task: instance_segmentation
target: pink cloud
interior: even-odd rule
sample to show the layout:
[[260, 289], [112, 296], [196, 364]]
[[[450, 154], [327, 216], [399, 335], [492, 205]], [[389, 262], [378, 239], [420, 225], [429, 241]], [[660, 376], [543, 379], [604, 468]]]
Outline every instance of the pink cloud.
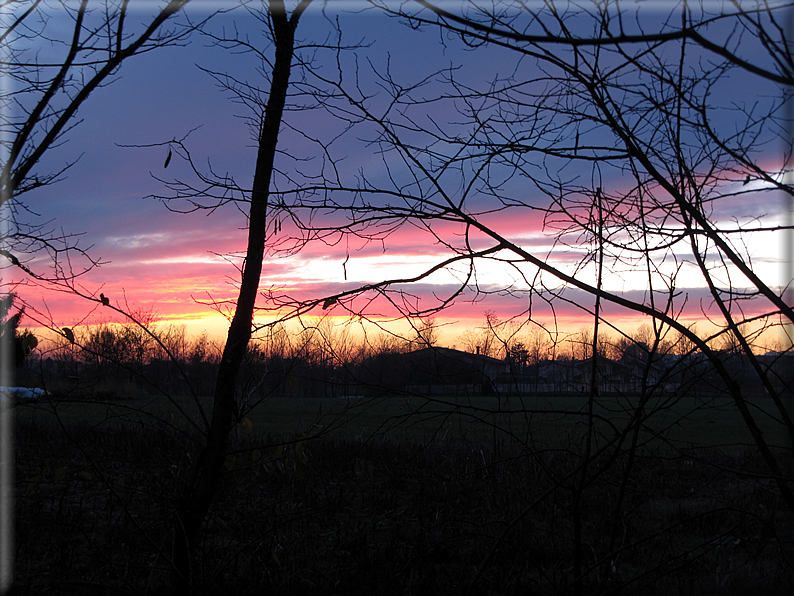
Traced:
[[[206, 329], [219, 335], [225, 332], [225, 320], [208, 302], [234, 301], [239, 274], [233, 266], [220, 260], [212, 263], [177, 261], [166, 252], [162, 263], [144, 264], [130, 260], [117, 262], [99, 268], [80, 283], [82, 288], [97, 295], [101, 291], [116, 305], [134, 310], [153, 311], [162, 321], [187, 323], [194, 333]], [[482, 325], [485, 311], [492, 311], [503, 320], [513, 317], [527, 318], [530, 306], [533, 320], [566, 333], [592, 324], [593, 297], [581, 291], [568, 288], [562, 298], [546, 303], [547, 293], [506, 292], [502, 285], [484, 285], [480, 294], [468, 289], [453, 299], [449, 307], [435, 315], [437, 323], [442, 324], [442, 339], [450, 346], [459, 334]], [[361, 284], [317, 278], [300, 278], [299, 274], [306, 261], [300, 258], [272, 259], [266, 263], [261, 287], [264, 291], [271, 290], [276, 303], [260, 298], [260, 318], [285, 301], [315, 300], [357, 288]], [[98, 304], [64, 293], [23, 286], [18, 292], [37, 312], [50, 315], [55, 326], [69, 326], [118, 320], [119, 316]], [[406, 309], [415, 310], [432, 309], [455, 295], [459, 287], [452, 284], [417, 283], [392, 288], [388, 296]], [[376, 320], [392, 320], [398, 313], [391, 302], [376, 292], [368, 292], [345, 300], [329, 309], [315, 308], [309, 315], [346, 315], [348, 311], [361, 312]], [[718, 316], [711, 299], [704, 288], [680, 289], [677, 306], [681, 311], [679, 317], [686, 325], [697, 321], [706, 326], [706, 316]], [[632, 329], [647, 321], [643, 316], [604, 300], [602, 304], [602, 316], [623, 329]], [[757, 301], [744, 302], [745, 314], [759, 314], [767, 305]], [[644, 293], [638, 290], [621, 293], [625, 297], [642, 303], [645, 298]], [[156, 256], [156, 251], [146, 249], [147, 257]], [[187, 239], [182, 247], [192, 246], [193, 240]], [[26, 324], [34, 326], [35, 320], [29, 319]]]
[[[243, 215], [230, 205], [205, 218], [205, 213], [182, 215], [167, 212], [157, 201], [141, 201], [135, 193], [126, 193], [107, 207], [113, 212], [96, 213], [96, 220], [86, 216], [87, 237], [96, 244], [95, 254], [112, 262], [91, 272], [80, 283], [90, 293], [103, 292], [115, 302], [124, 298], [135, 308], [151, 309], [168, 321], [211, 321], [219, 317], [210, 306], [198, 302], [234, 300], [239, 274], [234, 266], [247, 241]], [[419, 225], [399, 227], [380, 242], [352, 238], [331, 245], [312, 241], [296, 256], [272, 255], [265, 264], [261, 288], [273, 287], [280, 293], [302, 300], [318, 299], [355, 286], [344, 282], [345, 272], [359, 283], [372, 282], [393, 275], [396, 267], [409, 265], [415, 259], [439, 260], [449, 256], [451, 250]], [[525, 312], [529, 302], [524, 294], [507, 295], [497, 286], [487, 285], [482, 288], [496, 292], [476, 298], [469, 291], [456, 299], [452, 306], [437, 317], [459, 327], [481, 325], [485, 310], [493, 310], [503, 319]], [[552, 241], [543, 231], [543, 212], [524, 209], [495, 212], [481, 216], [482, 221], [509, 239], [542, 258], [547, 254]], [[24, 287], [19, 292], [39, 308], [48, 309], [57, 325], [75, 325], [97, 305], [65, 294]], [[564, 329], [589, 324], [592, 319], [575, 305], [592, 305], [592, 297], [568, 289], [572, 304], [556, 300], [554, 312], [536, 297], [533, 312], [536, 319], [552, 325], [555, 316]], [[417, 284], [403, 288], [419, 300], [417, 308], [430, 308], [454, 293], [455, 287], [446, 282]], [[687, 321], [703, 320], [703, 309], [711, 313], [710, 298], [702, 289], [691, 289], [682, 316]], [[352, 303], [353, 311], [365, 308], [376, 317], [394, 317], [394, 309], [385, 299], [361, 296]], [[445, 242], [458, 248], [463, 245], [461, 224], [436, 222], [433, 230]], [[556, 247], [551, 257], [555, 265], [568, 268], [580, 262], [584, 249]], [[629, 326], [642, 319], [634, 313], [604, 303], [604, 312], [613, 320]], [[362, 277], [357, 266], [373, 258], [380, 268]], [[475, 233], [471, 239], [474, 249], [488, 245], [493, 241]], [[274, 241], [295, 233], [288, 222]], [[90, 214], [95, 200], [86, 198], [83, 212]], [[108, 315], [100, 308], [91, 315], [96, 320]], [[233, 255], [231, 264], [215, 254]], [[127, 173], [118, 179], [134, 184]], [[415, 271], [423, 270], [422, 262], [416, 260]], [[641, 298], [641, 293], [627, 293]]]

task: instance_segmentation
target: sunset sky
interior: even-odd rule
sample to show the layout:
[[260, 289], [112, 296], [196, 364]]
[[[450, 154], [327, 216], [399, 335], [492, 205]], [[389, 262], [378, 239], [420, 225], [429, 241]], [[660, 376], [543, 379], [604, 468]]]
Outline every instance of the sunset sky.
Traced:
[[[80, 157], [60, 182], [24, 196], [33, 220], [66, 233], [82, 234], [79, 244], [104, 263], [79, 279], [78, 284], [87, 294], [105, 293], [114, 305], [156, 313], [164, 323], [185, 323], [190, 332], [223, 336], [227, 322], [209, 303], [234, 299], [240, 253], [245, 250], [245, 218], [233, 203], [211, 212], [173, 213], [151, 196], [169, 193], [156, 178], [195, 180], [178, 156], [164, 169], [168, 146], [133, 148], [128, 145], [150, 145], [185, 138], [197, 167], [232, 176], [241, 185], [251, 184], [256, 151], [245, 119], [250, 113], [202, 69], [223, 71], [268, 89], [251, 56], [239, 56], [196, 35], [187, 46], [163, 49], [127, 60], [112, 84], [97, 91], [79, 111], [80, 124], [66, 135], [66, 143], [47, 154], [38, 170], [51, 172]], [[341, 242], [333, 246], [312, 242], [296, 255], [270, 255], [265, 264], [261, 288], [272, 288], [296, 297], [321, 298], [355, 286], [388, 278], [410, 277], [449, 255], [418, 227], [405, 226], [391, 234], [385, 243]], [[345, 11], [357, 3], [332, 2], [324, 15], [313, 5], [300, 23], [297, 37], [307, 41], [326, 38], [329, 20], [338, 18], [349, 43], [363, 40], [373, 45], [360, 53], [401, 80], [414, 82], [445, 66], [461, 66], [460, 78], [473, 81], [489, 80], [500, 67], [506, 73], [517, 67], [517, 57], [494, 48], [463, 52], [455, 39], [442, 46], [437, 31], [416, 32], [378, 13], [350, 14]], [[573, 267], [587, 247], [552, 250], [555, 230], [543, 229], [543, 218], [509, 212], [491, 215], [490, 224], [537, 255], [546, 255], [561, 268]], [[435, 319], [444, 326], [443, 343], [451, 346], [462, 330], [482, 324], [484, 312], [489, 309], [504, 319], [522, 312], [529, 306], [527, 298], [502, 295], [477, 296], [471, 291]], [[119, 320], [95, 303], [64, 293], [23, 286], [17, 291], [35, 310], [50, 316], [57, 327]], [[774, 285], [779, 283], [782, 255], [777, 236], [759, 236], [747, 240], [756, 273]], [[380, 170], [372, 148], [351, 135], [337, 149], [344, 175]], [[709, 295], [701, 279], [683, 270], [678, 289], [689, 297], [681, 317], [688, 322], [700, 321]], [[764, 216], [769, 224], [778, 221], [781, 204], [756, 204], [746, 195], [722, 206], [719, 218]], [[535, 318], [572, 330], [589, 322], [581, 310], [559, 301], [553, 314], [536, 299]], [[441, 273], [409, 288], [412, 293], [429, 300], [455, 291], [455, 276]], [[523, 283], [509, 269], [492, 265], [477, 272], [480, 288], [490, 290]], [[642, 274], [615, 271], [605, 282], [608, 289], [640, 297], [645, 287]], [[212, 31], [230, 30], [235, 23], [241, 32], [256, 34], [257, 23], [238, 10], [213, 22]], [[313, 126], [331, 132], [338, 123], [326, 123], [314, 114], [287, 112], [286, 126]], [[286, 152], [305, 149], [301, 138], [287, 129], [279, 145]], [[614, 320], [630, 328], [643, 322], [630, 314], [608, 306]], [[570, 290], [566, 295], [573, 303], [591, 305], [594, 298]], [[752, 98], [754, 92], [734, 81], [737, 99]], [[628, 183], [613, 177], [604, 181], [605, 188]], [[442, 233], [451, 238], [462, 231], [452, 227]], [[295, 162], [279, 162], [288, 175]], [[216, 3], [205, 3], [190, 9], [199, 12]], [[391, 313], [376, 306], [375, 313], [387, 318]]]

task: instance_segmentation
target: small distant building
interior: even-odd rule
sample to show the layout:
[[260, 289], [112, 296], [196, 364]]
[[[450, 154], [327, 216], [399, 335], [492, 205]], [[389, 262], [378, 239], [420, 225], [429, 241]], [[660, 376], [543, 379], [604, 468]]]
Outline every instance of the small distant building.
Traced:
[[505, 361], [479, 354], [474, 354], [450, 348], [432, 346], [409, 352], [391, 355], [392, 364], [404, 382], [404, 391], [426, 395], [494, 394], [497, 390], [495, 381], [510, 370], [509, 364]]
[[[544, 361], [528, 366], [522, 374], [507, 374], [499, 377], [497, 385], [500, 393], [529, 395], [536, 394], [582, 394], [590, 391], [594, 367], [593, 358], [581, 360], [566, 360]], [[640, 392], [644, 383], [646, 387], [669, 392], [670, 385], [661, 362], [655, 362], [650, 368], [638, 362], [610, 359], [602, 356], [595, 361], [596, 387], [598, 394], [630, 394]]]

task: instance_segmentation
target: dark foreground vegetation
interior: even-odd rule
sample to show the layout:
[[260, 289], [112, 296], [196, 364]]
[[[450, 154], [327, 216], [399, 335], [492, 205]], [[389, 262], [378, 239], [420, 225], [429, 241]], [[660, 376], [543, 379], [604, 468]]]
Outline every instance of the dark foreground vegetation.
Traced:
[[[688, 452], [637, 451], [631, 463], [624, 452], [613, 461], [593, 461], [585, 490], [576, 490], [580, 448], [565, 441], [530, 449], [498, 441], [475, 441], [440, 433], [430, 441], [384, 435], [369, 438], [335, 433], [310, 440], [306, 435], [269, 438], [239, 435], [227, 459], [220, 492], [212, 508], [200, 548], [197, 587], [204, 594], [565, 594], [574, 592], [612, 594], [791, 594], [794, 576], [791, 544], [786, 544], [786, 512], [772, 480], [753, 476], [762, 465], [750, 456], [695, 449]], [[16, 434], [16, 577], [12, 594], [168, 594], [174, 510], [181, 478], [190, 468], [186, 455], [191, 433], [162, 422], [155, 426], [123, 422], [50, 424], [24, 414], [25, 406], [18, 406]], [[574, 573], [577, 545], [581, 564], [580, 585]]]

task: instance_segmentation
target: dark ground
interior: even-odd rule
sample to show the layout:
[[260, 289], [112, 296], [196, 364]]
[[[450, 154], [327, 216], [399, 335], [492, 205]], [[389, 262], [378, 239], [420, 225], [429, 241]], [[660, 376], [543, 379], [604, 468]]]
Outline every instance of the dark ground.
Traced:
[[[616, 509], [627, 460], [624, 453], [613, 459], [608, 453], [592, 462], [584, 491], [575, 490], [581, 481], [578, 447], [569, 443], [531, 450], [494, 441], [481, 443], [440, 437], [430, 441], [332, 436], [309, 440], [293, 436], [286, 446], [272, 439], [241, 438], [229, 458], [222, 488], [208, 522], [196, 584], [204, 594], [466, 594], [575, 594], [574, 557], [577, 530], [580, 534], [583, 594], [794, 594], [791, 546], [781, 543], [786, 514], [776, 488], [770, 481], [732, 471], [762, 469], [750, 455], [725, 456], [702, 450], [666, 457], [641, 452], [631, 468], [622, 507]], [[175, 500], [188, 466], [188, 435], [163, 423], [162, 428], [77, 424], [64, 429], [19, 418], [16, 429], [16, 575], [13, 594], [168, 594], [170, 540]]]

